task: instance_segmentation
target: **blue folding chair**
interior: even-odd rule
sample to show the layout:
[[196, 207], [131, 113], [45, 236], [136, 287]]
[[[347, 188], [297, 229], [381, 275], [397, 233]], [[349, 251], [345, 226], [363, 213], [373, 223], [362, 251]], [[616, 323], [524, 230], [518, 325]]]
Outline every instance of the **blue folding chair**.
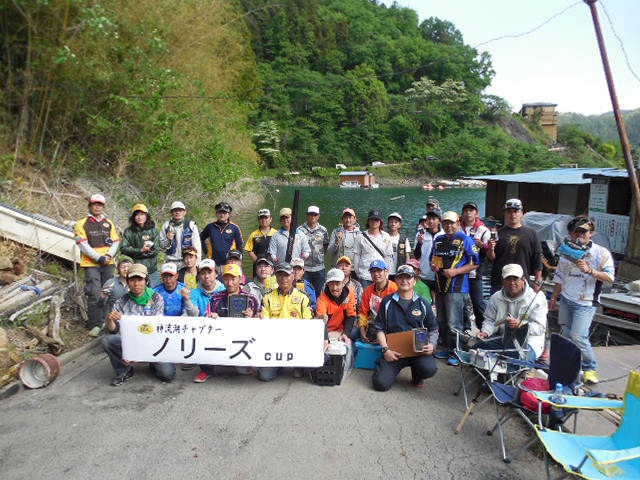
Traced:
[[[557, 334], [552, 334], [550, 346], [550, 365], [535, 364], [518, 360], [509, 360], [510, 363], [548, 371], [548, 385], [553, 386], [559, 383], [567, 387], [567, 392], [574, 392], [579, 385], [579, 377], [581, 365], [581, 350], [569, 340]], [[535, 423], [528, 417], [538, 415], [538, 410], [531, 410], [520, 402], [520, 387], [515, 385], [497, 382], [489, 382], [489, 387], [495, 400], [497, 422], [493, 428], [486, 433], [491, 436], [497, 428], [499, 435], [502, 452], [502, 458], [505, 463], [510, 463], [505, 444], [503, 426], [510, 419], [517, 415], [521, 417], [531, 428], [535, 428]], [[577, 410], [565, 412], [560, 418], [553, 417], [556, 426], [560, 427], [571, 415], [577, 413]], [[534, 439], [519, 449], [518, 453], [514, 457], [529, 447], [536, 440]], [[505, 413], [501, 414], [501, 407], [506, 408]]]
[[[502, 339], [502, 349], [488, 350], [478, 349], [477, 354], [487, 359], [483, 366], [474, 361], [470, 352], [457, 347], [454, 351], [460, 362], [459, 366], [461, 385], [457, 393], [461, 390], [463, 391], [466, 411], [454, 430], [455, 435], [460, 433], [466, 421], [474, 409], [489, 401], [492, 397], [491, 392], [488, 387], [489, 382], [496, 381], [501, 374], [507, 384], [515, 382], [518, 375], [525, 367], [512, 363], [506, 359], [521, 359], [526, 358], [528, 351], [527, 346], [528, 330], [529, 326], [526, 324], [516, 329], [506, 329]], [[477, 391], [469, 403], [467, 389], [475, 381], [478, 385]], [[477, 375], [470, 381], [466, 380], [464, 372], [465, 367], [471, 367]], [[482, 393], [487, 392], [490, 394], [480, 401]]]
[[[608, 479], [614, 477], [618, 479], [640, 479], [640, 371], [631, 371], [628, 378], [627, 388], [624, 397], [624, 409], [620, 424], [614, 433], [609, 436], [591, 436], [571, 434], [544, 428], [537, 428], [536, 431], [545, 449], [547, 470], [547, 478], [552, 479], [549, 457], [553, 458], [564, 470], [562, 478], [573, 475], [588, 479]], [[603, 405], [607, 405], [607, 400], [602, 399]]]

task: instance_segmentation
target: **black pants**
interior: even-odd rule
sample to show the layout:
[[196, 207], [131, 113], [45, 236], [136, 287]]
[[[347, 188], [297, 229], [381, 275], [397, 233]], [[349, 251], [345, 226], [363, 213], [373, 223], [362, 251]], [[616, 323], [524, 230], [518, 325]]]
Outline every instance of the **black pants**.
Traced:
[[386, 391], [390, 389], [401, 370], [407, 366], [411, 366], [412, 379], [416, 381], [432, 377], [437, 373], [437, 365], [433, 355], [422, 355], [417, 357], [402, 358], [394, 362], [388, 362], [383, 357], [378, 360], [373, 375], [372, 380], [374, 389], [380, 391]]

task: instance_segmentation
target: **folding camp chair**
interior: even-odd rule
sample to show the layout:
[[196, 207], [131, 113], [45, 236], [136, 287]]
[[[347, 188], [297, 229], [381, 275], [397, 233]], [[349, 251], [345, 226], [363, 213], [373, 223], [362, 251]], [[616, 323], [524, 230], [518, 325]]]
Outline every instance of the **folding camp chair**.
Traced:
[[[557, 334], [552, 334], [550, 348], [550, 362], [549, 366], [530, 363], [517, 360], [508, 360], [512, 363], [538, 369], [544, 369], [548, 371], [547, 386], [546, 390], [551, 390], [558, 382], [567, 388], [566, 392], [573, 392], [577, 389], [581, 365], [581, 350], [569, 340]], [[516, 385], [497, 382], [489, 382], [489, 387], [495, 400], [497, 422], [493, 428], [486, 433], [492, 435], [498, 429], [504, 463], [510, 463], [510, 459], [507, 455], [503, 429], [504, 424], [517, 414], [532, 428], [535, 428], [534, 422], [528, 416], [538, 414], [538, 408], [528, 408], [520, 400], [521, 389]], [[561, 426], [571, 415], [577, 413], [577, 410], [571, 410], [562, 414], [561, 418], [554, 418], [557, 426]], [[536, 440], [534, 439], [520, 448], [515, 456], [528, 448]], [[500, 406], [508, 408], [506, 412], [501, 415]]]
[[[564, 468], [564, 472], [560, 479], [573, 474], [588, 479], [607, 479], [613, 477], [621, 479], [636, 479], [640, 478], [640, 401], [640, 371], [631, 371], [628, 378], [627, 388], [624, 397], [624, 410], [619, 427], [611, 436], [591, 436], [572, 434], [541, 428], [535, 429], [545, 449], [548, 479], [552, 479], [549, 459], [549, 455]], [[613, 401], [602, 399], [603, 404], [608, 406], [602, 408], [611, 408], [608, 403]], [[570, 405], [571, 397], [564, 406]]]
[[[507, 358], [525, 359], [529, 351], [526, 347], [528, 335], [528, 323], [517, 329], [506, 329], [502, 339], [502, 348], [490, 350], [476, 349], [465, 351], [458, 347], [453, 351], [460, 361], [459, 368], [461, 380], [461, 386], [455, 394], [462, 390], [465, 402], [465, 413], [453, 432], [458, 434], [462, 429], [464, 424], [475, 408], [482, 405], [492, 398], [491, 394], [479, 401], [483, 392], [491, 393], [487, 386], [489, 382], [497, 380], [500, 374], [507, 384], [513, 383], [524, 367], [506, 361]], [[470, 403], [468, 400], [467, 388], [475, 382], [479, 385]], [[464, 370], [470, 366], [477, 375], [470, 381], [466, 380]], [[460, 332], [456, 332], [459, 339]]]

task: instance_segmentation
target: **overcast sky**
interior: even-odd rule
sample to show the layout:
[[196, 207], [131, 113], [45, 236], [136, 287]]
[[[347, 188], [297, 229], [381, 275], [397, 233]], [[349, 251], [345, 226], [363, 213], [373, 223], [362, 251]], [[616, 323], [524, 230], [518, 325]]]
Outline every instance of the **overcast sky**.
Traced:
[[[490, 53], [496, 75], [486, 93], [498, 95], [506, 99], [517, 112], [523, 103], [542, 102], [557, 103], [557, 111], [599, 115], [612, 109], [589, 7], [581, 0], [398, 0], [399, 5], [408, 7], [418, 12], [421, 21], [432, 16], [452, 22], [462, 33], [466, 44]], [[640, 109], [640, 80], [633, 75], [626, 63], [622, 48], [613, 31], [620, 37], [633, 72], [640, 78], [640, 0], [598, 0], [596, 4], [620, 107], [624, 109]], [[508, 36], [519, 35], [534, 29], [551, 18], [548, 23], [533, 32], [514, 38]], [[608, 12], [614, 31], [609, 23], [604, 8]], [[560, 16], [550, 18], [566, 9]]]

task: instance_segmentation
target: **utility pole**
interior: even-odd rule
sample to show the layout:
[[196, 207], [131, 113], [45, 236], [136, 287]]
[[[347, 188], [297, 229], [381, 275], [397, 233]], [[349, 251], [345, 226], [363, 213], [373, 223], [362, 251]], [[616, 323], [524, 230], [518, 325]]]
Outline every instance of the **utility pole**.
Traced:
[[597, 0], [583, 0], [590, 8], [599, 48], [613, 109], [626, 167], [631, 185], [632, 194], [634, 198], [636, 215], [640, 215], [640, 194], [638, 182], [631, 154], [630, 146], [625, 127], [623, 117], [620, 111], [612, 75], [605, 46], [604, 40], [600, 26], [596, 5]]

